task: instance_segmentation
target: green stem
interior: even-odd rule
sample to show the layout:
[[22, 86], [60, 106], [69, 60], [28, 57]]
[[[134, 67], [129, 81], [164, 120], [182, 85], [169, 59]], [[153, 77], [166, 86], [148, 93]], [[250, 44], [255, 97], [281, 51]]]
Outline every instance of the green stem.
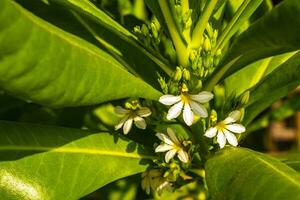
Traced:
[[193, 48], [199, 48], [201, 44], [201, 42], [203, 35], [205, 29], [209, 20], [214, 9], [216, 4], [217, 4], [218, 0], [210, 0], [209, 3], [207, 3], [204, 9], [204, 11], [202, 15], [199, 19], [193, 31], [192, 36], [192, 41], [191, 43]]
[[231, 36], [236, 32], [231, 30], [237, 22], [240, 18], [240, 17], [244, 11], [247, 7], [249, 3], [252, 0], [247, 0], [242, 3], [242, 4], [235, 13], [232, 19], [229, 23], [225, 28], [221, 35], [220, 36], [215, 47], [214, 46], [213, 53], [212, 52], [213, 56], [218, 49], [223, 49], [225, 45], [229, 40]]
[[166, 22], [168, 29], [170, 33], [171, 38], [175, 47], [177, 55], [178, 64], [185, 67], [189, 65], [189, 53], [187, 48], [178, 31], [176, 27], [176, 25], [171, 14], [171, 13], [170, 9], [166, 0], [158, 0], [159, 4]]
[[[191, 38], [191, 29], [190, 27], [183, 30], [183, 35], [185, 38], [188, 44], [189, 42], [190, 44]], [[189, 12], [189, 0], [181, 0], [181, 2], [182, 12], [185, 13]]]
[[212, 91], [217, 83], [222, 79], [224, 75], [227, 71], [241, 56], [238, 57], [232, 60], [225, 65], [217, 71], [216, 72], [212, 77], [204, 88], [205, 91]]

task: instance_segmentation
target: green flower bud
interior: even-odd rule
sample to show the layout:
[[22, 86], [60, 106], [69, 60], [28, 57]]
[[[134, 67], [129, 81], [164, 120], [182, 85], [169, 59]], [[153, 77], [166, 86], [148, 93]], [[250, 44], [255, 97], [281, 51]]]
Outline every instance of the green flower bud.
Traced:
[[182, 77], [182, 71], [180, 67], [176, 67], [176, 69], [175, 73], [173, 77], [173, 80], [178, 81], [180, 81]]
[[196, 60], [197, 55], [197, 51], [193, 50], [192, 50], [189, 55], [189, 58], [191, 62], [194, 62], [195, 58]]
[[140, 26], [135, 26], [134, 29], [134, 33], [139, 34], [141, 34], [141, 31]]
[[124, 106], [125, 106], [126, 109], [130, 109], [130, 111], [133, 107], [131, 103], [127, 102], [126, 102]]
[[168, 92], [168, 85], [166, 83], [164, 78], [162, 78], [158, 73], [158, 78], [159, 76], [158, 81], [164, 94], [167, 94]]
[[182, 9], [180, 5], [175, 5], [175, 11], [177, 16], [180, 17], [182, 14]]
[[152, 22], [150, 25], [152, 33], [152, 34], [155, 39], [158, 38], [158, 32], [156, 27], [154, 23]]
[[211, 50], [211, 43], [209, 38], [205, 38], [203, 46], [204, 50], [207, 52]]
[[213, 30], [210, 24], [208, 23], [206, 27], [206, 31], [207, 31], [209, 37], [212, 38], [213, 38], [213, 34], [214, 34]]
[[209, 117], [210, 120], [214, 125], [217, 121], [217, 113], [213, 108], [213, 111], [212, 109]]
[[146, 36], [150, 33], [149, 32], [148, 28], [144, 23], [141, 28], [141, 32], [142, 32], [144, 36]]
[[177, 94], [179, 89], [178, 86], [178, 84], [176, 83], [171, 83], [171, 85], [169, 87], [169, 93], [172, 94]]
[[187, 81], [189, 81], [191, 77], [189, 70], [185, 69], [183, 72], [183, 78]]
[[205, 55], [207, 56], [204, 56], [203, 60], [203, 64], [205, 68], [210, 68], [210, 67], [212, 64], [213, 60], [211, 56], [209, 55]]
[[243, 106], [247, 104], [249, 100], [250, 96], [250, 94], [249, 90], [245, 92], [241, 95], [240, 100], [240, 102]]

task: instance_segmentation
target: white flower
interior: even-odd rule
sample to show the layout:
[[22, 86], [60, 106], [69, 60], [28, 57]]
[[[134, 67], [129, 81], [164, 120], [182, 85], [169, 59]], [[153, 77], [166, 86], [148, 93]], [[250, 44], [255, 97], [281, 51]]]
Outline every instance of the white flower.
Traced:
[[165, 156], [165, 161], [168, 163], [177, 153], [179, 160], [185, 163], [186, 163], [189, 161], [189, 157], [187, 152], [183, 149], [183, 147], [177, 138], [174, 132], [171, 128], [168, 128], [167, 131], [168, 135], [161, 133], [157, 133], [156, 135], [160, 140], [164, 142], [164, 143], [156, 147], [155, 152], [167, 152]]
[[124, 116], [120, 121], [115, 127], [115, 130], [117, 130], [123, 127], [123, 133], [126, 134], [131, 130], [133, 122], [134, 122], [135, 126], [141, 129], [145, 129], [146, 127], [146, 123], [143, 117], [147, 117], [151, 115], [151, 111], [150, 109], [146, 107], [142, 107], [136, 110], [131, 110], [125, 109], [120, 106], [116, 106], [118, 107], [115, 107], [115, 112], [118, 114], [123, 114]]
[[194, 117], [194, 113], [198, 115], [203, 118], [205, 118], [208, 116], [206, 108], [202, 105], [199, 103], [206, 103], [210, 101], [213, 97], [213, 94], [209, 92], [205, 91], [203, 91], [196, 95], [192, 95], [187, 92], [187, 87], [186, 90], [183, 90], [180, 96], [168, 95], [164, 95], [160, 97], [159, 102], [160, 102], [165, 105], [173, 105], [169, 110], [167, 115], [167, 119], [170, 120], [178, 117], [181, 113], [181, 112], [183, 108], [183, 118], [185, 122], [188, 126], [191, 126], [193, 122]]
[[239, 120], [241, 115], [240, 111], [236, 110], [232, 112], [231, 112], [226, 119], [216, 124], [217, 125], [206, 130], [205, 135], [207, 137], [211, 138], [216, 136], [217, 134], [217, 141], [219, 144], [220, 148], [222, 148], [226, 145], [226, 139], [230, 145], [234, 146], [238, 146], [238, 142], [236, 136], [232, 133], [236, 133], [238, 134], [242, 133], [246, 130], [244, 126], [235, 122]]

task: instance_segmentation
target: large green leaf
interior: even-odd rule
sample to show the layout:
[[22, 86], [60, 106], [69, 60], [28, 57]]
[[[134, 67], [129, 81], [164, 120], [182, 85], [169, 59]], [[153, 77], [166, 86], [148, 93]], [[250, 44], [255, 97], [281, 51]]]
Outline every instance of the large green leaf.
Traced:
[[266, 76], [264, 80], [259, 83], [250, 93], [250, 99], [248, 104], [246, 110], [245, 124], [247, 124], [253, 120], [257, 115], [269, 106], [274, 102], [285, 96], [292, 90], [296, 88], [300, 83], [300, 53], [297, 53], [287, 61], [279, 66], [279, 67], [267, 76]]
[[240, 29], [243, 24], [247, 23], [250, 17], [262, 2], [262, 0], [245, 0], [239, 7], [231, 20], [222, 32], [219, 38], [215, 47], [214, 51], [216, 51], [219, 49], [223, 49], [226, 44], [233, 35]]
[[160, 93], [149, 85], [124, 70], [123, 66], [107, 53], [84, 41], [53, 26], [33, 15], [14, 2], [9, 0], [2, 0], [0, 3], [0, 81], [1, 87], [10, 92], [23, 98], [31, 100], [35, 102], [51, 106], [73, 106], [94, 104], [110, 100], [133, 96], [153, 99], [157, 99]]
[[226, 148], [218, 153], [206, 163], [206, 179], [211, 196], [213, 200], [264, 200], [268, 199], [277, 200], [287, 199], [292, 200], [298, 200], [300, 197], [300, 174], [278, 160], [269, 156], [242, 148]]
[[51, 199], [77, 199], [117, 179], [141, 172], [148, 166], [140, 163], [142, 159], [152, 157], [143, 153], [142, 148], [136, 144], [122, 139], [114, 137], [106, 133], [92, 133], [75, 129], [72, 129], [6, 122], [1, 121], [0, 126], [0, 199], [24, 199], [28, 200]]
[[[237, 96], [241, 94], [245, 91], [256, 85], [261, 79], [270, 73], [279, 66], [286, 61], [292, 56], [296, 53], [294, 52], [290, 53], [287, 53], [280, 55], [260, 60], [251, 64], [247, 66], [225, 79], [224, 83], [225, 81], [226, 92], [229, 96], [233, 94]], [[240, 84], [235, 84], [238, 82]]]
[[171, 74], [172, 72], [169, 68], [165, 63], [165, 60], [160, 57], [160, 59], [141, 46], [138, 42], [136, 36], [129, 31], [123, 27], [109, 16], [103, 11], [99, 9], [87, 0], [83, 0], [79, 1], [75, 0], [51, 0], [51, 1], [72, 9], [78, 13], [82, 16], [81, 22], [85, 25], [87, 29], [91, 31], [94, 36], [98, 41], [102, 45], [109, 51], [113, 53], [118, 57], [128, 63], [128, 68], [141, 76], [145, 80], [149, 83], [158, 87], [157, 76], [156, 72]]
[[251, 25], [246, 31], [237, 38], [233, 44], [218, 68], [213, 75], [211, 81], [210, 79], [208, 88], [212, 88], [219, 80], [230, 75], [245, 66], [260, 59], [300, 49], [300, 39], [299, 35], [300, 19], [300, 1], [296, 0], [285, 0], [271, 11]]

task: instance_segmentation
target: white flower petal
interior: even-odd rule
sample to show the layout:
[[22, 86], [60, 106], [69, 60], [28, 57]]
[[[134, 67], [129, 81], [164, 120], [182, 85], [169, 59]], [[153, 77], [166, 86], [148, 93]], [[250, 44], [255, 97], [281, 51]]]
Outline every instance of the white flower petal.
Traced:
[[231, 144], [233, 146], [237, 146], [238, 144], [237, 138], [236, 138], [234, 134], [226, 130], [224, 130], [224, 133], [226, 138], [230, 145]]
[[180, 101], [181, 99], [181, 97], [180, 96], [168, 95], [164, 95], [159, 98], [159, 102], [165, 105], [172, 105]]
[[137, 116], [138, 115], [141, 117], [147, 117], [151, 115], [151, 113], [152, 113], [150, 109], [146, 107], [144, 107], [140, 108], [137, 112]]
[[199, 94], [195, 95], [190, 95], [191, 99], [200, 103], [204, 103], [208, 102], [212, 99], [214, 95], [210, 92], [204, 91], [200, 92]]
[[224, 134], [222, 133], [224, 132], [218, 131], [217, 138], [217, 142], [218, 142], [221, 149], [224, 148], [224, 147], [226, 143], [226, 139]]
[[203, 118], [206, 118], [208, 115], [206, 108], [202, 105], [199, 105], [198, 103], [191, 101], [190, 104], [193, 111], [195, 113], [198, 115]]
[[217, 132], [217, 128], [215, 127], [210, 127], [210, 128], [206, 130], [205, 135], [204, 133], [205, 136], [210, 138], [215, 137], [215, 136]]
[[125, 135], [128, 134], [132, 127], [133, 120], [134, 119], [130, 118], [124, 123], [123, 130], [123, 132]]
[[128, 116], [126, 116], [122, 118], [119, 123], [115, 126], [115, 130], [117, 130], [121, 128], [124, 124], [124, 123], [128, 118]]
[[185, 103], [183, 113], [183, 118], [185, 122], [188, 126], [191, 126], [193, 122], [194, 116], [194, 115], [189, 104], [187, 103]]
[[239, 120], [241, 116], [241, 112], [237, 110], [233, 111], [232, 111], [224, 121], [225, 124], [229, 124], [235, 122]]
[[242, 133], [246, 131], [245, 127], [243, 125], [239, 124], [232, 124], [230, 125], [226, 125], [226, 129], [227, 129], [232, 132], [237, 133]]
[[138, 116], [134, 117], [134, 123], [137, 128], [142, 129], [146, 129], [146, 125], [147, 127], [145, 120], [141, 117]]
[[162, 144], [158, 146], [157, 146], [155, 150], [155, 152], [163, 152], [168, 151], [174, 148], [173, 147], [173, 146], [166, 144]]
[[178, 155], [177, 155], [180, 161], [184, 162], [182, 163], [187, 163], [189, 161], [189, 157], [187, 152], [186, 152], [182, 149], [181, 148], [178, 152]]
[[156, 136], [162, 141], [167, 144], [172, 145], [174, 144], [172, 140], [166, 135], [162, 133], [156, 133]]
[[178, 146], [180, 146], [181, 145], [178, 139], [177, 138], [177, 137], [174, 131], [172, 130], [174, 129], [168, 128], [167, 127], [167, 132], [171, 140]]
[[116, 106], [114, 109], [115, 113], [118, 114], [127, 114], [131, 111], [130, 110], [124, 109], [124, 108], [120, 106]]
[[175, 155], [177, 151], [175, 149], [171, 149], [173, 150], [168, 151], [165, 156], [165, 159], [166, 163], [170, 163], [169, 162]]
[[167, 115], [167, 119], [170, 120], [176, 118], [180, 115], [183, 105], [183, 104], [180, 100], [180, 102], [172, 106], [169, 110]]

